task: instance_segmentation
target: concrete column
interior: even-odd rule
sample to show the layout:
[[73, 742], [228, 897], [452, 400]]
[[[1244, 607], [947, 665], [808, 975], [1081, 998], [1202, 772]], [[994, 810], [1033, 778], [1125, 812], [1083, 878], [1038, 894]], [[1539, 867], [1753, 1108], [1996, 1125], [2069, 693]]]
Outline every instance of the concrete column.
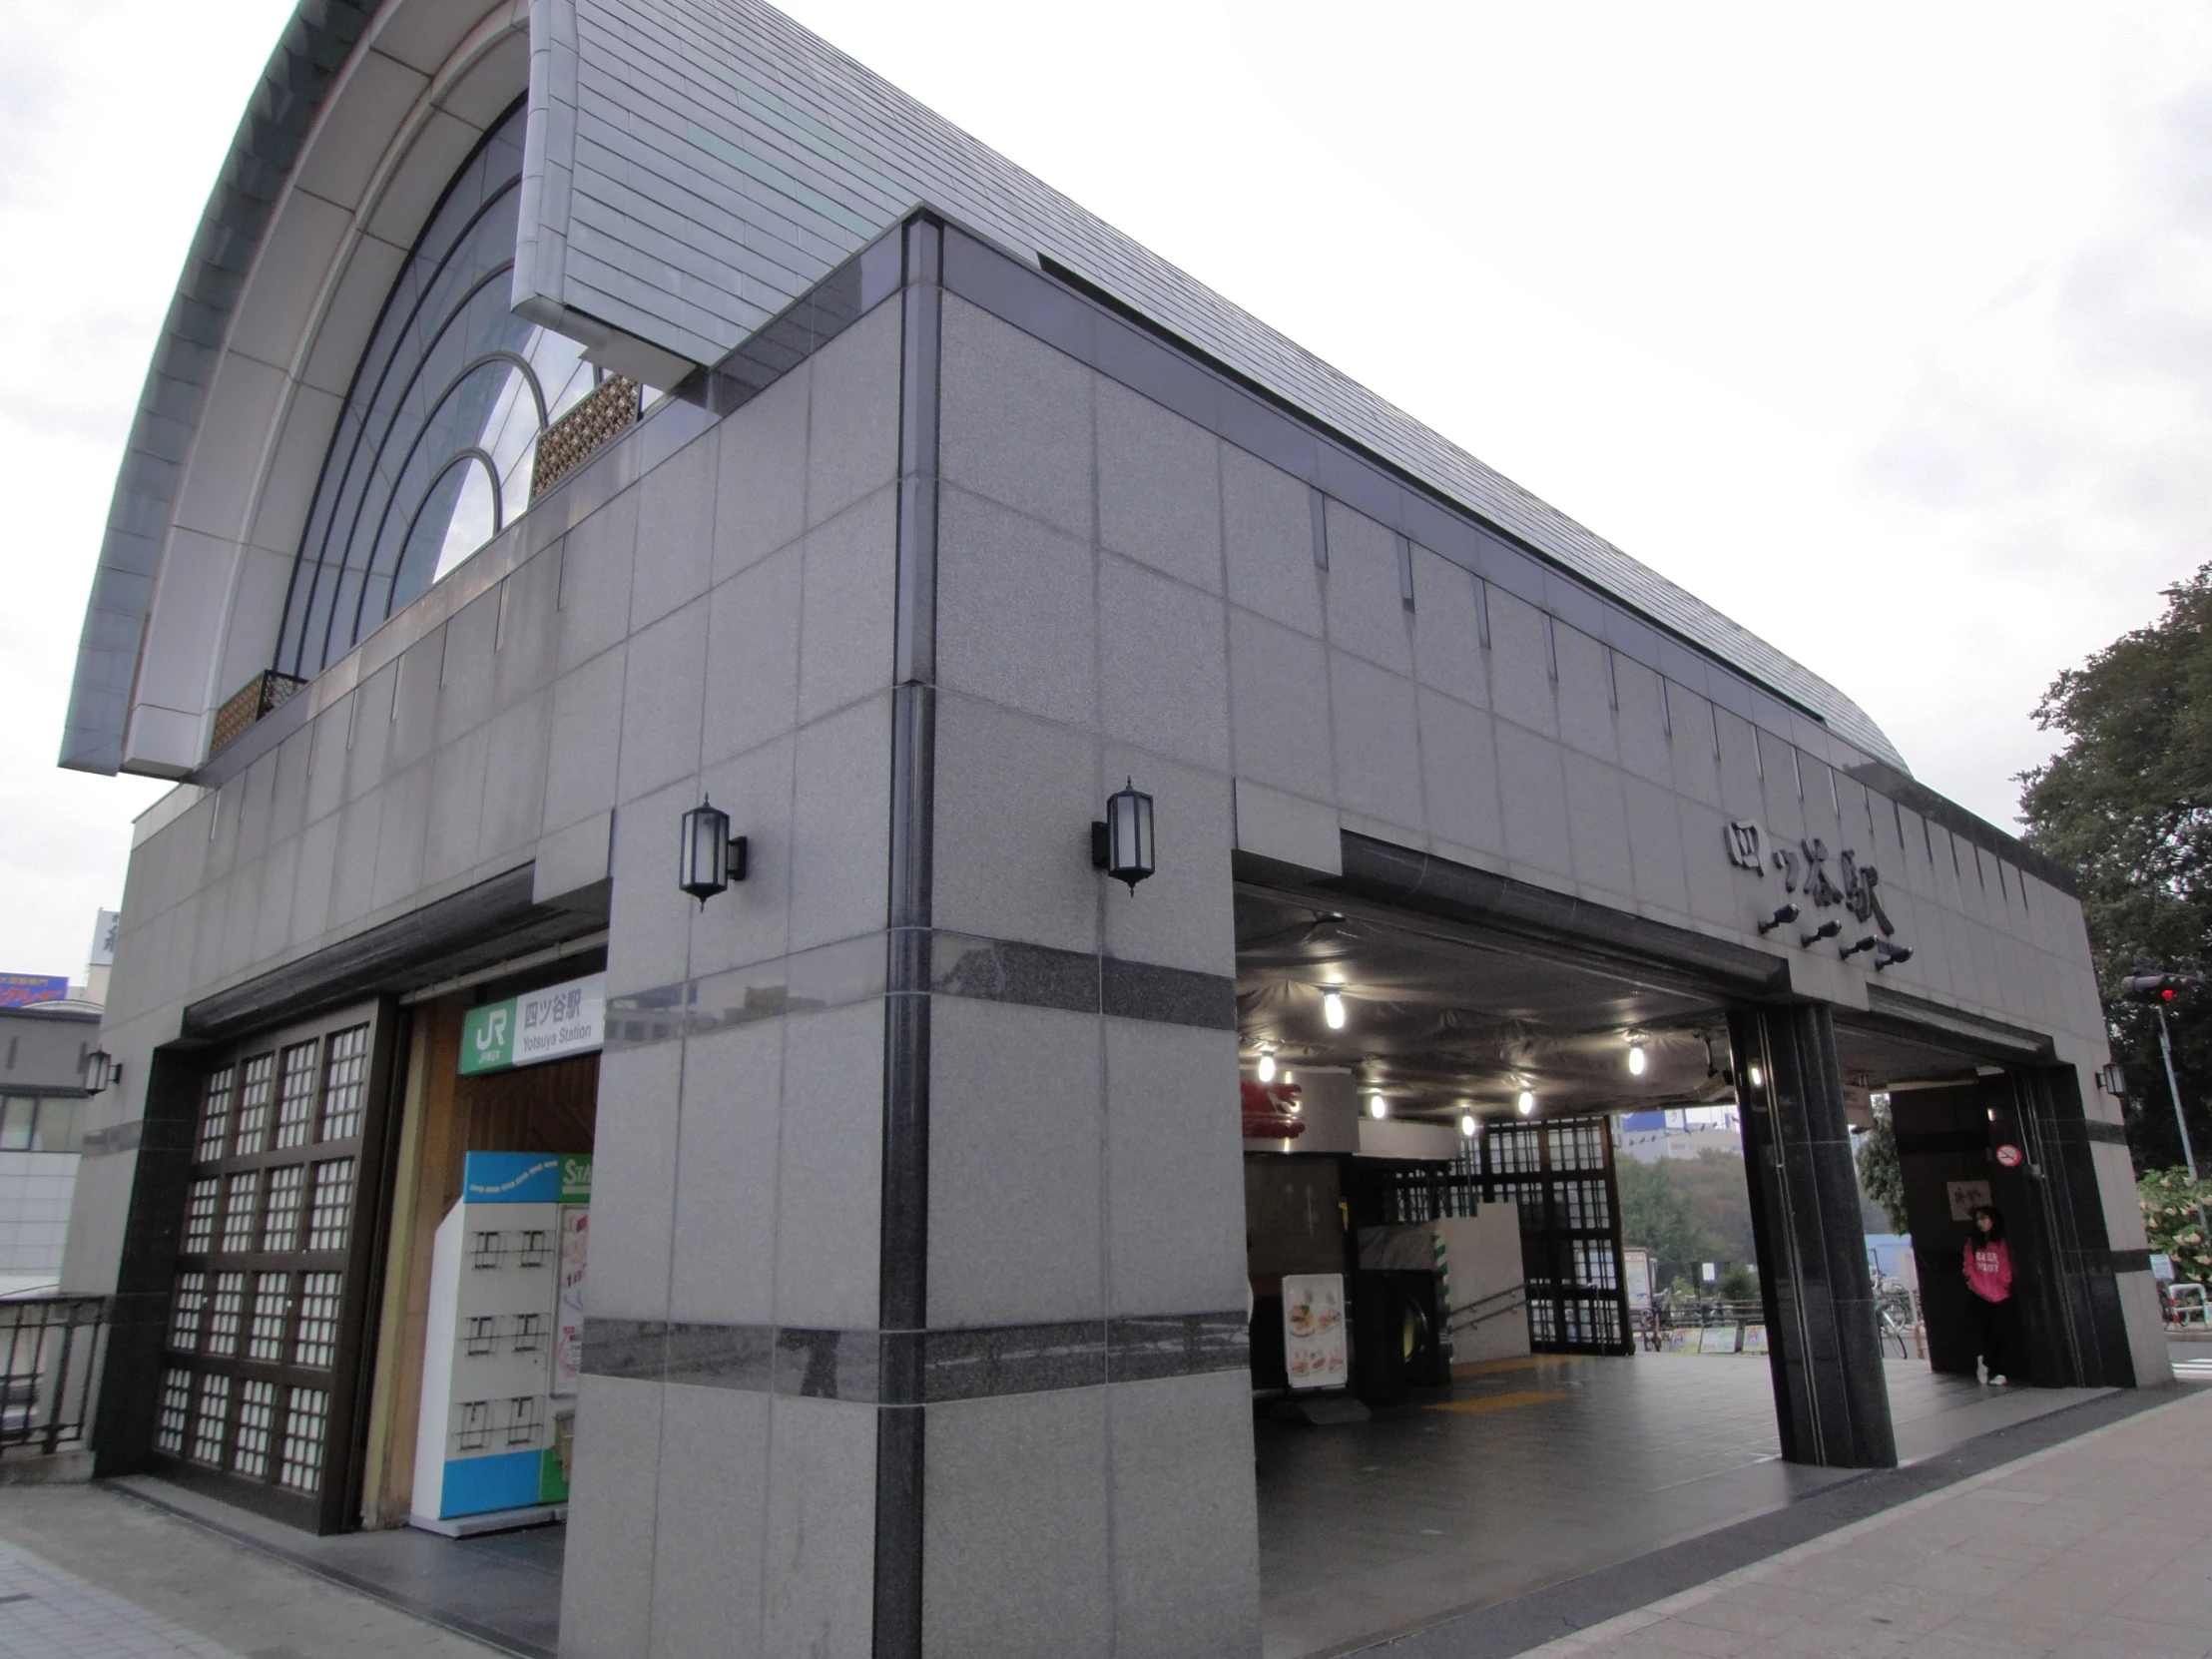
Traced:
[[1729, 1018], [1744, 1136], [1744, 1155], [1770, 1345], [1769, 1354], [1784, 1457], [1823, 1466], [1886, 1467], [1897, 1461], [1831, 1014], [1825, 1003], [1778, 1007], [1738, 1006]]

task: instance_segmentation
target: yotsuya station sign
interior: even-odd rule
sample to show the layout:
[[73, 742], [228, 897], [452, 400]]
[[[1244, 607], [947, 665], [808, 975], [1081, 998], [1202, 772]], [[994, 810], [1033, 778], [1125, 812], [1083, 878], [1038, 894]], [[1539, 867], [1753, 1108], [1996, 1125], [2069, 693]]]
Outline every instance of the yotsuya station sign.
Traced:
[[[1771, 870], [1780, 876], [1785, 894], [1794, 895], [1757, 926], [1762, 937], [1785, 927], [1795, 933], [1800, 948], [1811, 948], [1833, 938], [1842, 959], [1868, 952], [1877, 971], [1911, 958], [1912, 947], [1894, 942], [1895, 927], [1881, 899], [1879, 871], [1850, 847], [1835, 853], [1835, 874], [1830, 873], [1831, 851], [1821, 837], [1784, 838], [1773, 834], [1755, 821], [1728, 823], [1725, 833], [1729, 859], [1738, 867], [1764, 878]], [[1847, 926], [1847, 917], [1860, 925]]]
[[473, 1008], [464, 1017], [458, 1071], [465, 1076], [523, 1066], [601, 1049], [604, 1038], [605, 973], [598, 973]]

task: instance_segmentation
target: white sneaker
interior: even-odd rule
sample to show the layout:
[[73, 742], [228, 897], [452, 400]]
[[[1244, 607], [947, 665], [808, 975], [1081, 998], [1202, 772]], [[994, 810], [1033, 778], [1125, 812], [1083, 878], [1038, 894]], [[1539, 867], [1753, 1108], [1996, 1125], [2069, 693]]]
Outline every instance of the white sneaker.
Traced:
[[1991, 1375], [1988, 1380], [1989, 1383], [1993, 1385], [2004, 1385], [2008, 1382], [2006, 1377], [2002, 1375]]

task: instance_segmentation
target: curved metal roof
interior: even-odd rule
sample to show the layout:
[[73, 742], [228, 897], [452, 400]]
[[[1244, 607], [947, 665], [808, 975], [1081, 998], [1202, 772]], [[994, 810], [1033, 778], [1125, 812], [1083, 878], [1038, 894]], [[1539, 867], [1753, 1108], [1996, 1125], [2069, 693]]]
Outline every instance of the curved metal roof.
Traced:
[[[1820, 717], [1838, 739], [1902, 772], [1907, 765], [1875, 722], [1840, 690], [1705, 602], [1642, 564], [1078, 206], [760, 0], [533, 0], [533, 35], [552, 49], [533, 58], [531, 166], [538, 172], [518, 256], [517, 298], [549, 320], [597, 321], [699, 362], [711, 362], [918, 202], [940, 206], [1032, 258], [1047, 257], [1695, 646]], [[121, 472], [84, 631], [62, 754], [63, 766], [116, 771], [138, 648], [189, 442], [230, 313], [277, 193], [329, 85], [375, 7], [344, 0], [303, 0], [265, 74], [204, 218], [156, 352]]]

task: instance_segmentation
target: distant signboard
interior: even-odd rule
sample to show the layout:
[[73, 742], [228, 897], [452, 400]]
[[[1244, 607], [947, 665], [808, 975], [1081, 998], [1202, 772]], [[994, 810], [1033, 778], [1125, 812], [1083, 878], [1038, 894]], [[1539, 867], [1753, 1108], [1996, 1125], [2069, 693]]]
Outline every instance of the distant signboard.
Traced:
[[21, 1007], [66, 997], [69, 989], [68, 979], [60, 976], [0, 973], [0, 1007]]
[[1650, 1270], [1650, 1253], [1645, 1249], [1629, 1248], [1622, 1251], [1629, 1308], [1633, 1312], [1648, 1312], [1653, 1304]]
[[120, 916], [119, 910], [103, 909], [97, 912], [94, 936], [88, 959], [91, 966], [113, 966]]

